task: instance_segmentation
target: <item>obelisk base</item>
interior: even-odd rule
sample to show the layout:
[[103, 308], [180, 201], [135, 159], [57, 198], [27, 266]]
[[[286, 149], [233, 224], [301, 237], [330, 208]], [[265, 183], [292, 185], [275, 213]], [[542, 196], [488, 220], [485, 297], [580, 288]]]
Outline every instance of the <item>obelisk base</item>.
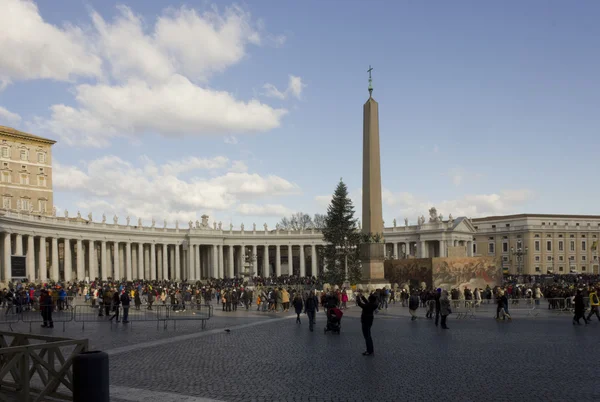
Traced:
[[361, 288], [371, 291], [377, 289], [381, 289], [385, 287], [390, 288], [389, 282], [385, 279], [384, 262], [384, 245], [381, 243], [368, 243], [366, 244], [362, 244], [360, 250], [361, 254], [362, 278], [360, 282]]

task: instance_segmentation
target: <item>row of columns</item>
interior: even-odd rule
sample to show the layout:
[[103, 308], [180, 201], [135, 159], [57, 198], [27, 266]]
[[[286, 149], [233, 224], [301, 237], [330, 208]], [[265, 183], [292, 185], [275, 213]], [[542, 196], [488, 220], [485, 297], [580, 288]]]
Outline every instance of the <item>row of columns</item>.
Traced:
[[[461, 246], [466, 246], [466, 255], [470, 257], [473, 256], [473, 241], [455, 240], [437, 240], [433, 241], [421, 240], [418, 242], [392, 242], [393, 254], [398, 260], [400, 257], [399, 251], [407, 256], [416, 256], [417, 258], [440, 257], [448, 257], [448, 247], [452, 246], [456, 247]], [[438, 243], [438, 255], [430, 250], [430, 246], [432, 242]]]
[[[273, 273], [278, 276], [282, 275], [281, 246], [263, 245], [262, 256], [259, 256], [259, 245], [241, 246], [240, 245], [151, 243], [74, 239], [5, 233], [2, 248], [3, 259], [2, 280], [11, 281], [11, 256], [26, 256], [26, 275], [29, 280], [42, 281], [70, 281], [77, 280], [112, 279], [179, 280], [183, 279], [196, 280], [210, 277], [221, 278], [239, 276], [245, 269], [247, 253], [251, 253], [251, 271], [256, 275], [269, 276]], [[299, 276], [306, 276], [306, 247], [310, 249], [312, 275], [317, 275], [318, 269], [316, 244], [309, 246], [299, 246]], [[287, 248], [289, 275], [293, 274], [293, 245], [289, 244]], [[269, 256], [269, 247], [275, 247], [275, 261], [272, 273]], [[262, 259], [262, 273], [258, 268], [259, 257]]]

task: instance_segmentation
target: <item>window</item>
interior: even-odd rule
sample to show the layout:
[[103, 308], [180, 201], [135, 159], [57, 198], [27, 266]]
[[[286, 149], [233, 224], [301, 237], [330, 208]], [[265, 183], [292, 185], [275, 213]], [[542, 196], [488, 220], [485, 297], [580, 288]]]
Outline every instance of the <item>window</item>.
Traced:
[[558, 247], [559, 251], [564, 251], [564, 246], [563, 241], [559, 241], [558, 243]]
[[559, 268], [560, 273], [561, 272], [563, 271], [563, 267], [561, 265]]
[[28, 199], [23, 198], [22, 200], [21, 198], [21, 209], [24, 210], [29, 210], [30, 202]]
[[559, 261], [564, 261], [564, 256], [559, 256]]
[[508, 261], [508, 257], [504, 256], [506, 257], [503, 257], [503, 262], [507, 263]]
[[582, 251], [586, 251], [586, 241], [582, 241], [581, 244], [581, 249]]
[[495, 240], [494, 239], [494, 237], [489, 237], [488, 239], [491, 241]]
[[561, 234], [558, 235], [559, 238], [563, 238], [563, 235]]
[[540, 267], [538, 266], [535, 267], [535, 272], [540, 272]]
[[46, 212], [47, 201], [45, 200], [40, 200], [38, 201], [39, 211], [43, 213]]
[[504, 225], [508, 228], [509, 226], [510, 228], [510, 224], [509, 224]]
[[25, 185], [29, 185], [29, 175], [25, 174], [21, 174], [20, 177], [20, 184]]
[[541, 251], [540, 250], [540, 241], [535, 241], [534, 246], [534, 250], [537, 252]]
[[504, 242], [502, 246], [503, 246], [503, 252], [506, 253], [508, 252], [508, 243], [506, 242]]
[[547, 251], [552, 251], [552, 241], [547, 241], [547, 248], [546, 246]]
[[7, 183], [11, 183], [11, 176], [10, 172], [2, 172], [2, 177], [1, 175], [2, 182]]
[[582, 266], [581, 269], [582, 271], [586, 271], [586, 267], [584, 266]]
[[496, 228], [496, 225], [492, 225], [492, 228]]
[[9, 149], [8, 147], [2, 147], [1, 154], [3, 158], [8, 158], [10, 156]]
[[574, 238], [575, 236], [576, 235], [572, 234], [571, 233], [570, 238]]
[[539, 238], [541, 236], [539, 234], [535, 234], [534, 236], [535, 238]]
[[542, 222], [542, 226], [545, 226], [546, 223], [544, 222]]
[[494, 254], [495, 252], [495, 244], [493, 243], [489, 243], [488, 246], [488, 253], [490, 254]]
[[586, 261], [586, 256], [581, 256], [581, 261]]
[[535, 256], [535, 261], [538, 262], [540, 261], [540, 256]]
[[585, 238], [587, 236], [585, 235], [581, 235], [582, 238]]
[[[474, 229], [477, 230], [478, 228], [478, 226], [474, 226]], [[600, 224], [599, 225], [600, 227]]]
[[46, 178], [43, 176], [38, 176], [38, 186], [42, 187], [46, 187]]
[[28, 154], [26, 150], [21, 150], [20, 153], [20, 159], [22, 160], [26, 160], [24, 161], [28, 160]]
[[576, 222], [576, 226], [579, 226], [581, 224], [577, 223]]
[[547, 261], [552, 261], [553, 257], [551, 256], [547, 256]]
[[549, 234], [548, 233], [547, 238], [551, 238], [552, 236], [553, 235]]
[[477, 244], [475, 243], [473, 243], [473, 253], [474, 255], [477, 254]]
[[10, 165], [6, 162], [3, 162], [3, 166], [4, 168], [8, 168], [9, 166]]
[[575, 257], [573, 256], [569, 256], [569, 260], [572, 261], [574, 261]]
[[45, 163], [45, 154], [43, 153], [38, 153], [38, 163]]
[[3, 208], [6, 209], [11, 209], [11, 198], [9, 197], [3, 197]]
[[570, 241], [570, 251], [573, 252], [575, 251], [575, 241]]

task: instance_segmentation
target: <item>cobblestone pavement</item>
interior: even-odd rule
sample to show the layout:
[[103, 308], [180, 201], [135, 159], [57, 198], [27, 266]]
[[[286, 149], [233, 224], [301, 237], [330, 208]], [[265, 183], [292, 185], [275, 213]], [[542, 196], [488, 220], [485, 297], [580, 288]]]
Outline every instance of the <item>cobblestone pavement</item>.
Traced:
[[315, 332], [309, 332], [306, 316], [302, 316], [302, 325], [296, 324], [292, 316], [275, 315], [244, 317], [248, 313], [239, 311], [235, 318], [218, 312], [214, 322], [205, 331], [182, 329], [163, 331], [147, 329], [148, 337], [137, 343], [120, 343], [132, 333], [114, 331], [110, 334], [119, 334], [110, 354], [111, 384], [119, 393], [113, 401], [147, 400], [134, 390], [162, 392], [161, 400], [172, 400], [165, 397], [172, 394], [174, 400], [202, 401], [206, 398], [224, 401], [381, 401], [449, 399], [459, 401], [592, 401], [600, 399], [600, 387], [597, 383], [599, 325], [597, 321], [587, 326], [573, 326], [569, 315], [530, 317], [524, 314], [509, 322], [497, 322], [484, 313], [473, 319], [449, 319], [450, 330], [445, 332], [423, 317], [411, 323], [405, 308], [396, 305], [377, 315], [373, 329], [376, 356], [366, 358], [360, 354], [365, 348], [360, 328], [359, 311], [354, 307], [344, 315], [341, 335], [323, 334], [325, 316], [319, 312]]

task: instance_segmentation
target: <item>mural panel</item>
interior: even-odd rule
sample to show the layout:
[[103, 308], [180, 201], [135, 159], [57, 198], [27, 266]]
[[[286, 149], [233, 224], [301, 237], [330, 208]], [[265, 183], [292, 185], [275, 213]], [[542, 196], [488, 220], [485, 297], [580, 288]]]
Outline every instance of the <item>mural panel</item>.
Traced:
[[385, 277], [392, 285], [397, 284], [401, 286], [405, 284], [415, 287], [420, 287], [422, 282], [424, 282], [428, 288], [432, 286], [432, 258], [426, 258], [422, 259], [411, 259], [391, 260], [385, 261], [384, 265], [385, 273]]
[[485, 288], [488, 284], [491, 288], [502, 283], [502, 271], [500, 259], [495, 257], [466, 257], [462, 258], [432, 258], [433, 284], [434, 288], [440, 287], [449, 290], [452, 288], [458, 288], [462, 291], [466, 286], [471, 289], [478, 288]]

